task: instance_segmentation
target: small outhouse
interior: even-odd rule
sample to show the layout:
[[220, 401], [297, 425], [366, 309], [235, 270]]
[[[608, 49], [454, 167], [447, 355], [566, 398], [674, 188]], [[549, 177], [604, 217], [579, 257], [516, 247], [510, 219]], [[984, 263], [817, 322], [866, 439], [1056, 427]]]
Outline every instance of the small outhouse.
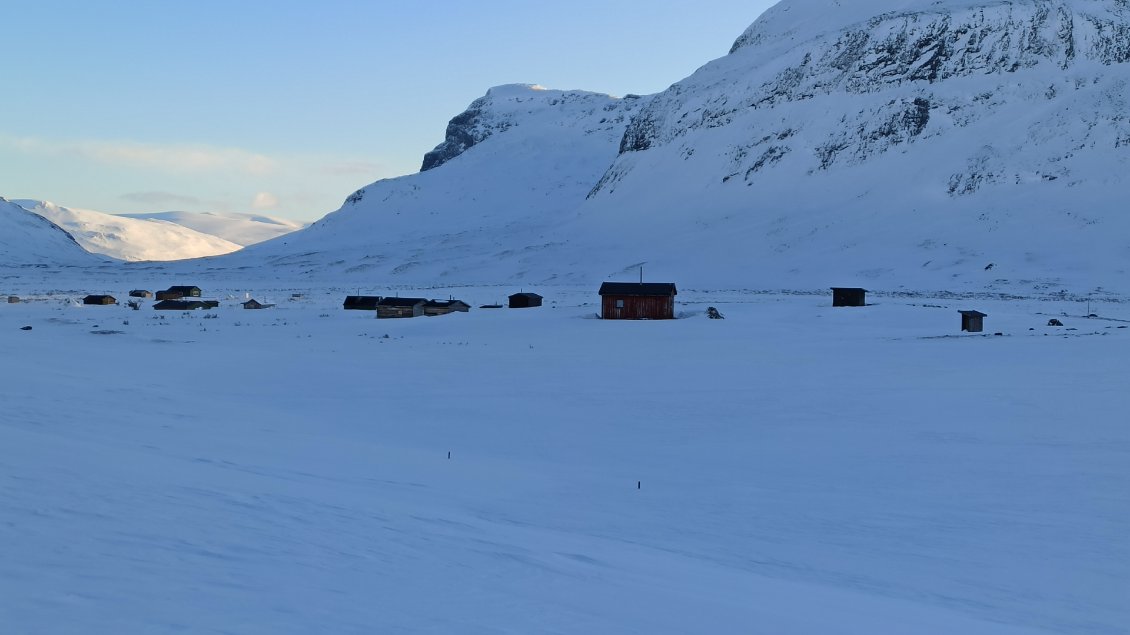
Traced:
[[983, 318], [988, 315], [974, 310], [962, 310], [958, 312], [962, 315], [961, 322], [961, 331], [974, 333], [983, 331]]
[[851, 288], [833, 287], [833, 307], [860, 307], [866, 305], [866, 290], [862, 288]]

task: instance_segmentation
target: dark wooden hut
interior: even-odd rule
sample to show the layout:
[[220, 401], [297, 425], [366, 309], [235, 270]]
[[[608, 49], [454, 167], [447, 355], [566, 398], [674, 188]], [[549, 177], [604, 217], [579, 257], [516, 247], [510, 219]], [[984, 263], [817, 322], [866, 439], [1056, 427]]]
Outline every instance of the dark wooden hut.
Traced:
[[455, 312], [468, 312], [471, 307], [466, 303], [459, 300], [452, 299], [450, 300], [430, 300], [426, 302], [423, 308], [424, 315], [431, 316], [444, 315]]
[[983, 318], [988, 315], [974, 310], [961, 310], [961, 331], [974, 333], [983, 331]]
[[173, 300], [188, 297], [200, 297], [202, 293], [201, 288], [194, 286], [172, 286], [165, 290], [156, 292], [156, 300]]
[[197, 300], [172, 299], [168, 300], [162, 300], [157, 302], [152, 306], [156, 310], [186, 310], [209, 309], [218, 307], [219, 302], [214, 300], [201, 301]]
[[372, 296], [352, 295], [345, 298], [343, 305], [343, 309], [348, 310], [376, 310], [378, 304], [382, 298], [379, 296]]
[[417, 317], [423, 315], [424, 307], [428, 300], [423, 298], [412, 298], [384, 297], [376, 305], [377, 318], [408, 318]]
[[153, 297], [153, 293], [147, 290], [132, 290], [128, 292], [129, 297], [144, 298], [149, 298]]
[[676, 284], [670, 283], [604, 282], [600, 288], [599, 294], [602, 298], [602, 308], [601, 317], [605, 319], [674, 319], [674, 300], [677, 293]]
[[858, 307], [866, 305], [866, 290], [862, 288], [847, 288], [833, 287], [833, 307]]
[[543, 297], [535, 293], [525, 292], [509, 295], [509, 308], [530, 308], [542, 306]]
[[270, 308], [276, 306], [273, 304], [265, 304], [258, 301], [252, 298], [242, 303], [243, 309], [250, 309], [254, 310]]
[[83, 298], [83, 304], [88, 305], [112, 305], [117, 304], [117, 300], [113, 296], [107, 295], [89, 295]]

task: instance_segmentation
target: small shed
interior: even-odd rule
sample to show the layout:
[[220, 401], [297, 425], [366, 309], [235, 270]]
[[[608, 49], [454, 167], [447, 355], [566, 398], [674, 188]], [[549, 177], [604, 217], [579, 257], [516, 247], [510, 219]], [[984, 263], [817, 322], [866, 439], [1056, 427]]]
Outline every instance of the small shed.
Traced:
[[530, 308], [542, 306], [543, 297], [536, 293], [524, 292], [509, 295], [509, 308]]
[[12, 295], [7, 297], [7, 303], [11, 304], [15, 304], [20, 302], [21, 301], [19, 297], [17, 296]]
[[378, 304], [382, 298], [379, 296], [372, 296], [352, 295], [345, 298], [343, 305], [343, 310], [366, 310], [371, 311], [376, 309]]
[[424, 307], [428, 300], [423, 298], [414, 298], [384, 297], [376, 305], [377, 318], [410, 318], [420, 316], [424, 314]]
[[424, 315], [431, 316], [444, 315], [455, 312], [468, 312], [471, 307], [466, 303], [459, 300], [452, 299], [450, 300], [430, 300], [426, 302], [423, 309]]
[[107, 295], [87, 295], [83, 300], [83, 304], [88, 305], [112, 305], [117, 304], [117, 300], [113, 296]]
[[983, 331], [983, 318], [988, 315], [974, 310], [960, 310], [961, 317], [961, 331], [974, 333]]
[[147, 290], [136, 289], [128, 292], [129, 297], [144, 298], [153, 298], [153, 293]]
[[866, 305], [866, 290], [862, 288], [849, 288], [833, 287], [833, 307], [858, 307]]
[[602, 307], [601, 318], [606, 319], [674, 319], [674, 300], [677, 292], [675, 283], [604, 282], [600, 287], [599, 294], [602, 298]]
[[252, 298], [242, 303], [243, 309], [252, 309], [254, 310], [270, 308], [276, 305], [272, 304], [267, 304], [261, 303], [256, 300]]

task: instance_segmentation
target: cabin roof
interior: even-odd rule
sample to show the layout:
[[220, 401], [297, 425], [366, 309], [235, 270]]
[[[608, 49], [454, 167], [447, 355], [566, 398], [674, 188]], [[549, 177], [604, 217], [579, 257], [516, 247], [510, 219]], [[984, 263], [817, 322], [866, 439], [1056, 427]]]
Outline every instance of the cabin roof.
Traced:
[[377, 306], [386, 307], [412, 307], [421, 303], [426, 303], [429, 301], [424, 298], [412, 298], [386, 297], [380, 300], [377, 304]]
[[646, 283], [624, 282], [605, 282], [600, 286], [599, 295], [648, 296], [673, 296], [677, 294], [676, 285], [672, 283]]

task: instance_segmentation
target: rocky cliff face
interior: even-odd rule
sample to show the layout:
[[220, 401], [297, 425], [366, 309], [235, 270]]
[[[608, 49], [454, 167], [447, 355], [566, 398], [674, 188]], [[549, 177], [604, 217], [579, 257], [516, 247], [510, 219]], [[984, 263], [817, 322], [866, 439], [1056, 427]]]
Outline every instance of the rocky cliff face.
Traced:
[[472, 147], [497, 134], [526, 123], [532, 123], [547, 116], [575, 116], [588, 117], [597, 111], [604, 113], [595, 124], [591, 124], [594, 130], [600, 127], [606, 130], [622, 126], [638, 97], [630, 96], [626, 101], [612, 100], [606, 95], [577, 91], [550, 91], [543, 100], [537, 92], [546, 92], [542, 87], [526, 85], [509, 85], [490, 89], [486, 95], [476, 100], [463, 112], [451, 119], [447, 127], [444, 142], [424, 155], [421, 172], [438, 167], [459, 156]]
[[[887, 11], [856, 22], [867, 2], [842, 11], [838, 2], [810, 0], [780, 3], [737, 39], [729, 55], [658, 96], [630, 124], [621, 143], [621, 153], [641, 151], [678, 140], [698, 130], [733, 126], [744, 117], [787, 120], [798, 102], [819, 100], [828, 119], [762, 129], [736, 152], [744, 158], [737, 167], [756, 172], [795, 151], [805, 152], [813, 167], [822, 170], [845, 160], [856, 163], [896, 145], [911, 142], [927, 132], [940, 133], [948, 126], [962, 127], [1007, 108], [1019, 108], [1021, 99], [1039, 108], [1055, 102], [1060, 93], [1078, 91], [1103, 80], [1104, 67], [1130, 62], [1130, 9], [1124, 1], [1096, 2], [909, 2], [899, 11]], [[784, 142], [801, 131], [821, 128], [822, 139], [803, 148]], [[786, 20], [805, 9], [826, 18], [809, 27]], [[873, 100], [861, 111], [837, 108], [865, 95], [885, 95], [887, 100]], [[970, 94], [968, 79], [995, 79], [979, 84], [987, 89]], [[1115, 109], [1109, 109], [1106, 126], [1124, 123]], [[936, 126], [928, 130], [932, 115]]]

